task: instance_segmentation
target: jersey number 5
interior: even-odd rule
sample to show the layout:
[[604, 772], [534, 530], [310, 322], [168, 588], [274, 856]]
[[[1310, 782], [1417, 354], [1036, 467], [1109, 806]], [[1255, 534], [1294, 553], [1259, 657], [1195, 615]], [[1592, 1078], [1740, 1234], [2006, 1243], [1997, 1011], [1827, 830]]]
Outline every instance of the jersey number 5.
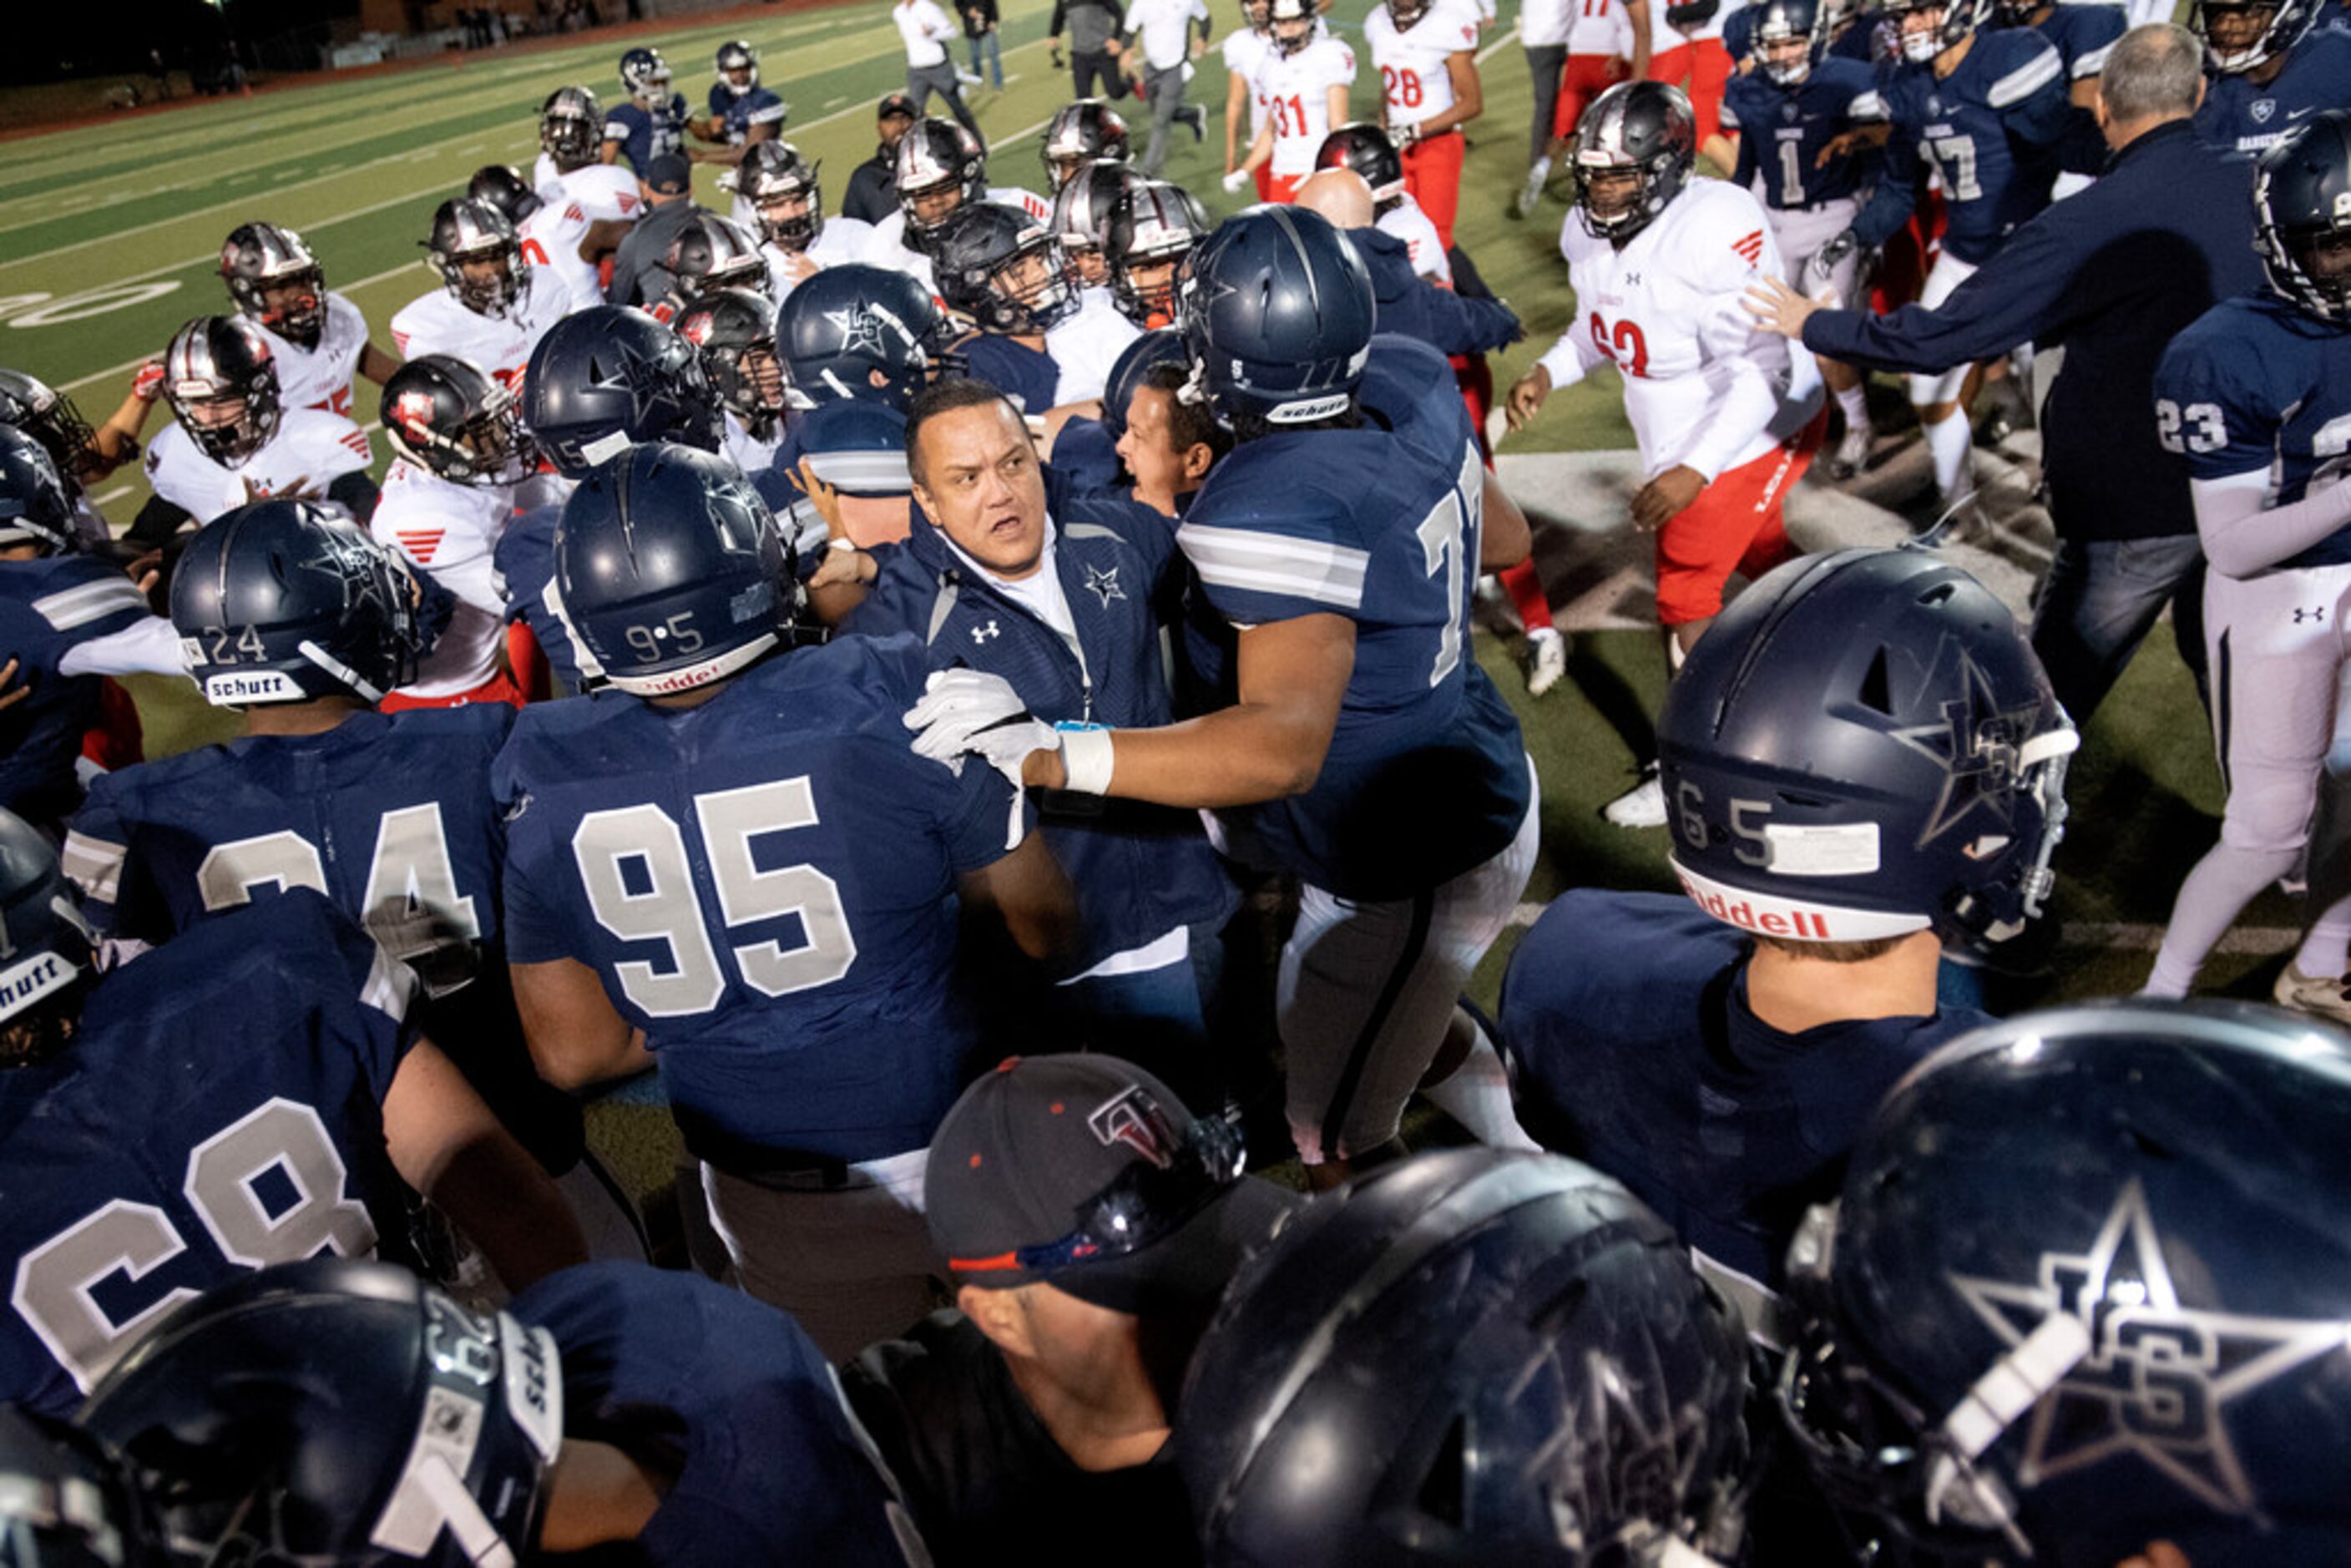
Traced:
[[[315, 1109], [283, 1098], [274, 1098], [194, 1147], [188, 1158], [183, 1190], [199, 1221], [228, 1263], [249, 1269], [307, 1260], [326, 1251], [343, 1256], [368, 1256], [376, 1247], [377, 1232], [363, 1205], [342, 1197], [348, 1169]], [[98, 1301], [97, 1291], [119, 1276], [133, 1284], [186, 1250], [187, 1243], [162, 1209], [118, 1198], [25, 1254], [16, 1271], [11, 1304], [85, 1393], [152, 1325], [197, 1291], [177, 1287], [120, 1322]], [[291, 1207], [275, 1211], [258, 1184], [275, 1172], [274, 1188], [290, 1187], [299, 1197]]]
[[[788, 949], [778, 940], [749, 941], [728, 948], [737, 971], [746, 985], [766, 997], [780, 997], [831, 983], [847, 973], [858, 954], [835, 880], [807, 864], [761, 870], [753, 840], [818, 824], [819, 815], [806, 777], [698, 795], [693, 803], [724, 924], [730, 928], [797, 915], [804, 936], [800, 946]], [[603, 929], [622, 941], [662, 941], [670, 951], [665, 967], [645, 960], [618, 963], [614, 972], [630, 1003], [652, 1017], [693, 1016], [716, 1007], [727, 981], [704, 920], [680, 824], [657, 804], [646, 803], [587, 814], [573, 833], [572, 849], [593, 916]]]

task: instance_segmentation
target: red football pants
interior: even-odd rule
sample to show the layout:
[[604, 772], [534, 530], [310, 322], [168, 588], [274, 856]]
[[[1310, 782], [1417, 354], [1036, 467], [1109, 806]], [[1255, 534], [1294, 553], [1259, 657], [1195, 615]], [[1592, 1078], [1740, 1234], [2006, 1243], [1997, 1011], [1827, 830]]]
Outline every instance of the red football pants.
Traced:
[[1591, 100], [1625, 78], [1630, 63], [1614, 55], [1570, 54], [1562, 69], [1553, 116], [1552, 133], [1556, 139], [1572, 135]]
[[1453, 243], [1453, 231], [1459, 203], [1459, 186], [1467, 140], [1456, 130], [1416, 142], [1402, 151], [1401, 157], [1406, 190], [1436, 226], [1442, 245], [1449, 249]]
[[1733, 68], [1728, 52], [1719, 38], [1696, 39], [1651, 57], [1649, 79], [1686, 87], [1694, 110], [1698, 143], [1702, 150], [1708, 141], [1719, 133], [1721, 101]]
[[1656, 552], [1658, 620], [1666, 627], [1709, 619], [1721, 612], [1723, 588], [1734, 570], [1751, 580], [1793, 554], [1784, 526], [1783, 499], [1806, 471], [1825, 434], [1825, 408], [1780, 447], [1718, 476], [1691, 505], [1669, 520], [1658, 533]]

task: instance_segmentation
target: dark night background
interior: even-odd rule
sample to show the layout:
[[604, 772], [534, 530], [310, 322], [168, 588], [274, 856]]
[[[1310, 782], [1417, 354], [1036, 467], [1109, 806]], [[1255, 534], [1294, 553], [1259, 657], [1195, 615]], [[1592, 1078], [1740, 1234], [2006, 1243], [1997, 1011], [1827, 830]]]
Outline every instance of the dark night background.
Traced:
[[203, 0], [110, 0], [90, 9], [68, 4], [27, 3], [15, 7], [15, 47], [0, 53], [0, 82], [16, 84], [83, 77], [145, 72], [151, 48], [161, 48], [169, 68], [182, 71], [217, 55], [231, 36], [266, 58], [277, 43], [356, 29], [360, 0], [229, 0], [219, 8]]

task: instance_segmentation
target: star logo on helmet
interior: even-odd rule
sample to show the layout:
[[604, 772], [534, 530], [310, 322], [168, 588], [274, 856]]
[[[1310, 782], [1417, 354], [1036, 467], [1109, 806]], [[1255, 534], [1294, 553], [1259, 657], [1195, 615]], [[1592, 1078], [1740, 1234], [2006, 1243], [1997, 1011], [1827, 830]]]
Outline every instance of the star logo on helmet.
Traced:
[[2344, 1322], [2264, 1317], [2182, 1306], [2144, 1187], [2134, 1178], [2120, 1193], [2085, 1254], [2043, 1253], [2032, 1284], [1952, 1275], [1951, 1283], [1970, 1307], [2006, 1344], [2014, 1347], [2053, 1314], [2071, 1315], [2085, 1329], [2090, 1347], [2032, 1406], [2020, 1479], [2027, 1487], [2125, 1455], [2135, 1455], [2209, 1508], [2258, 1521], [2261, 1506], [2233, 1446], [2224, 1416], [2227, 1405], [2312, 1360], [2346, 1346]]
[[878, 355], [883, 350], [883, 322], [879, 314], [860, 305], [838, 311], [825, 311], [825, 318], [841, 335], [841, 351], [844, 353], [866, 352]]
[[1704, 1412], [1693, 1403], [1666, 1410], [1656, 1388], [1641, 1386], [1627, 1377], [1627, 1369], [1596, 1350], [1584, 1350], [1580, 1366], [1572, 1364], [1562, 1335], [1562, 1353], [1555, 1357], [1553, 1373], [1573, 1394], [1559, 1427], [1527, 1465], [1526, 1476], [1542, 1488], [1565, 1542], [1593, 1553], [1625, 1537], [1598, 1532], [1612, 1521], [1622, 1521], [1625, 1533], [1681, 1512], [1707, 1445]]
[[1936, 760], [1946, 770], [1942, 789], [1918, 842], [1922, 847], [1961, 825], [1979, 811], [2003, 829], [2012, 823], [2015, 794], [2023, 776], [2022, 747], [2034, 735], [2043, 712], [2037, 701], [2002, 709], [1987, 672], [1963, 649], [1946, 642], [1957, 651], [1962, 695], [1943, 703], [1938, 722], [1894, 729], [1892, 738]]

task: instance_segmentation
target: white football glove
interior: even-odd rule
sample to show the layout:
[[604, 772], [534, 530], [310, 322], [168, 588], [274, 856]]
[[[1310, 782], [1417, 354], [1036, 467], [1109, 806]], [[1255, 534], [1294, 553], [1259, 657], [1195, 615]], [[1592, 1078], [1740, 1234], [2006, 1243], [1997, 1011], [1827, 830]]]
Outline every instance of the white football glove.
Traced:
[[1252, 177], [1249, 172], [1245, 170], [1237, 170], [1222, 177], [1221, 183], [1223, 191], [1228, 194], [1238, 193]]
[[1060, 737], [1052, 726], [1034, 717], [1014, 688], [998, 674], [968, 669], [933, 672], [926, 683], [925, 696], [903, 716], [906, 727], [918, 732], [912, 747], [918, 754], [959, 770], [962, 758], [976, 755], [1008, 779], [1014, 791], [1008, 836], [1007, 850], [1017, 847], [1022, 835], [1023, 764], [1030, 751], [1060, 749]]

